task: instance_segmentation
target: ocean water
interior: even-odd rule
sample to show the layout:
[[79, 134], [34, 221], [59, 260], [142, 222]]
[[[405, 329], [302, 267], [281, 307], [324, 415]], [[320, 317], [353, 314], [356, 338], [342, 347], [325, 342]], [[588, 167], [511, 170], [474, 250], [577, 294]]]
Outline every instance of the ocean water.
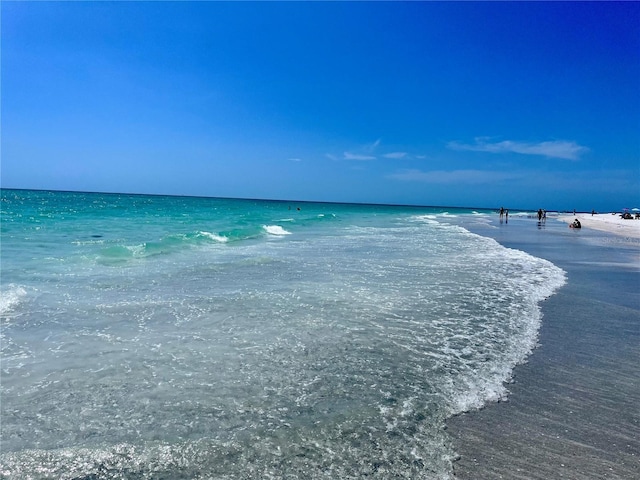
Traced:
[[493, 212], [449, 209], [9, 190], [1, 191], [1, 413], [0, 478], [13, 479], [183, 479], [450, 478], [456, 454], [444, 428], [446, 418], [506, 397], [512, 369], [535, 349], [541, 319], [540, 304], [566, 281], [564, 271], [550, 263], [467, 231], [460, 219], [489, 222]]

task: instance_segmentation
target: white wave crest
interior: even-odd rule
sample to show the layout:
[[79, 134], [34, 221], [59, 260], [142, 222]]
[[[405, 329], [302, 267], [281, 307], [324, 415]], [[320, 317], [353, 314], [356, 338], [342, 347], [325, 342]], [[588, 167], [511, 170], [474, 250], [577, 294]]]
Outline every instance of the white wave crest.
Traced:
[[280, 226], [278, 225], [263, 225], [263, 228], [268, 234], [278, 236], [282, 236], [291, 234], [291, 233]]
[[26, 290], [22, 287], [11, 284], [7, 291], [2, 291], [0, 295], [0, 315], [5, 315], [15, 308], [22, 300], [27, 294]]
[[206, 238], [217, 242], [224, 243], [228, 242], [229, 239], [227, 237], [204, 231], [201, 231], [197, 233], [201, 236], [206, 237]]
[[437, 216], [434, 214], [425, 214], [423, 215], [418, 215], [413, 217], [413, 220], [426, 223], [429, 224], [437, 224]]

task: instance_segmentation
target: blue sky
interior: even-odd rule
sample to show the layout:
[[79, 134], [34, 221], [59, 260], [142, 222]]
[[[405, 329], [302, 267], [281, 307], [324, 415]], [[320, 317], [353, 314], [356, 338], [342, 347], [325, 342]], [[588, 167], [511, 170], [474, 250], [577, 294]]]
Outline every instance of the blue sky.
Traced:
[[459, 206], [600, 210], [640, 206], [640, 3], [404, 2], [2, 2], [1, 187], [327, 201]]

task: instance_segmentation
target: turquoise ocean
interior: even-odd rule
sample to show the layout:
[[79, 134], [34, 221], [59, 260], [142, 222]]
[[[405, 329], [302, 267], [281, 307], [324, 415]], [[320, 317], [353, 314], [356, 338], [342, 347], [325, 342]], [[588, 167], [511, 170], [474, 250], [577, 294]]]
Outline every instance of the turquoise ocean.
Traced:
[[565, 272], [551, 263], [470, 232], [463, 225], [498, 221], [496, 212], [485, 210], [14, 190], [1, 191], [1, 274], [0, 278], [1, 412], [0, 479], [264, 479], [451, 478], [456, 453], [445, 428], [446, 418], [506, 398], [513, 368], [525, 360], [537, 344], [541, 302], [565, 283]]

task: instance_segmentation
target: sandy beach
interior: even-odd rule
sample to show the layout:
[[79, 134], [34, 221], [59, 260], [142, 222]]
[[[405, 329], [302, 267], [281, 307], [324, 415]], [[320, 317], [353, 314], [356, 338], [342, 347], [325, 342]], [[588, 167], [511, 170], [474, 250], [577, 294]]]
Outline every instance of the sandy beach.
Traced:
[[602, 214], [578, 213], [575, 215], [563, 214], [556, 218], [570, 225], [576, 218], [580, 221], [583, 228], [589, 228], [629, 237], [636, 238], [640, 238], [640, 219], [622, 219], [619, 213], [607, 214]]
[[640, 220], [622, 220], [611, 215], [589, 215], [577, 215], [585, 228], [578, 230], [567, 228], [567, 223], [576, 217], [551, 218], [541, 225], [531, 218], [510, 220], [508, 224], [468, 227], [477, 233], [492, 237], [508, 247], [520, 249], [553, 262], [567, 272], [567, 284], [543, 303], [539, 346], [525, 364], [516, 368], [508, 401], [489, 405], [481, 410], [467, 413], [450, 419], [448, 429], [460, 458], [454, 464], [455, 477], [462, 479], [625, 479], [640, 478], [640, 329]]

